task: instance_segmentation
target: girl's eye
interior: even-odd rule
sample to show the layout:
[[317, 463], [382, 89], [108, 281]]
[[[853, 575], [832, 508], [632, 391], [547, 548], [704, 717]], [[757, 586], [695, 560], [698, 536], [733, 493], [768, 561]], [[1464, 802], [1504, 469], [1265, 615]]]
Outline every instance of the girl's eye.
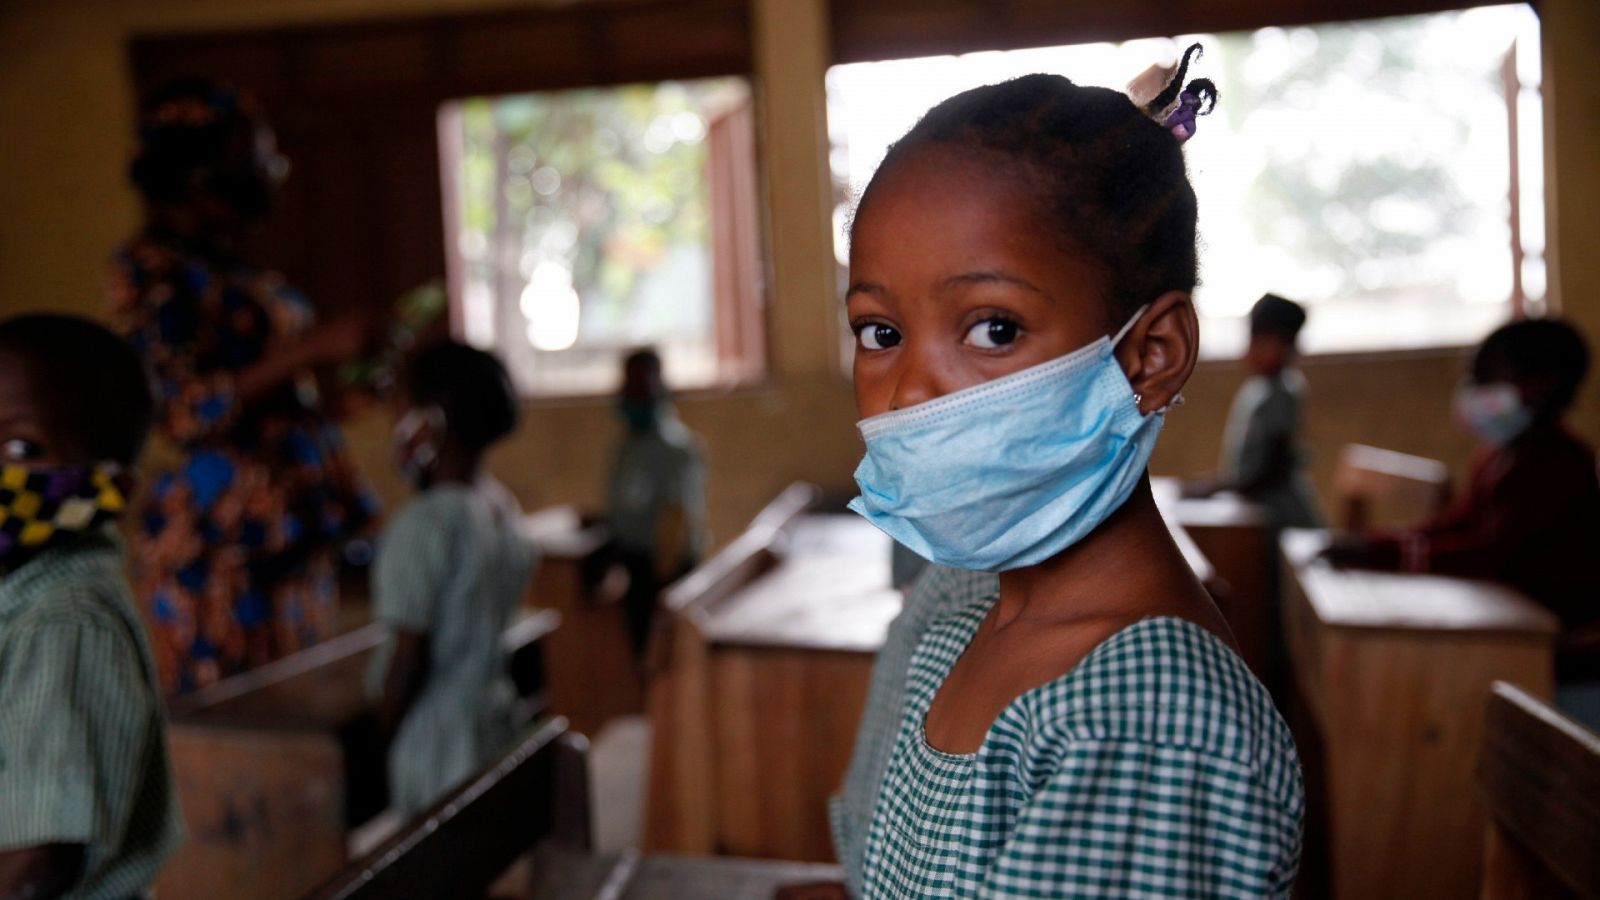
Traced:
[[901, 340], [901, 336], [897, 330], [887, 325], [876, 323], [865, 323], [857, 328], [856, 333], [859, 346], [866, 350], [882, 350], [898, 345]]
[[965, 343], [984, 349], [993, 349], [1008, 345], [1016, 340], [1019, 330], [1017, 323], [1006, 319], [990, 318], [978, 323], [971, 328], [966, 336]]
[[12, 438], [0, 443], [0, 460], [8, 462], [27, 462], [38, 458], [42, 453], [42, 447], [35, 442], [24, 438]]

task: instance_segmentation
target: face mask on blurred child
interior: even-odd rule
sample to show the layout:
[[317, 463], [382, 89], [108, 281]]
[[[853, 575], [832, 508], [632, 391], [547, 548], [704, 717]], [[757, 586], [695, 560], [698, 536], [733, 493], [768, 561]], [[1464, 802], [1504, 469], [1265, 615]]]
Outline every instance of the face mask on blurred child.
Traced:
[[64, 538], [89, 531], [117, 517], [126, 508], [126, 492], [122, 468], [114, 462], [74, 466], [32, 466], [20, 464], [0, 465], [0, 571], [9, 570], [37, 551]]
[[1522, 434], [1533, 423], [1534, 415], [1523, 400], [1520, 389], [1506, 381], [1486, 384], [1467, 384], [1458, 388], [1454, 403], [1456, 418], [1465, 430], [1488, 443], [1497, 446], [1505, 446]]
[[413, 486], [423, 486], [439, 456], [438, 436], [443, 434], [445, 424], [443, 411], [437, 406], [409, 408], [396, 423], [392, 436], [396, 462], [402, 473]]

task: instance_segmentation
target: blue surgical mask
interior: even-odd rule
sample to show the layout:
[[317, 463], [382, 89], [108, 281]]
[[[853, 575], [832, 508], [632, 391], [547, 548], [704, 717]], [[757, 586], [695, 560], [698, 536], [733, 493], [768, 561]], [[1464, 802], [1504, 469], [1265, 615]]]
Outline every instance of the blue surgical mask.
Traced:
[[1112, 351], [1143, 313], [1142, 309], [1114, 337], [1104, 337], [1066, 356], [917, 405], [864, 419], [858, 426], [868, 449], [855, 475], [861, 493], [849, 507], [916, 553], [936, 563], [957, 568], [995, 572], [1035, 565], [1080, 541], [1127, 501], [1142, 477], [1164, 420], [1164, 413], [1141, 414], [1135, 393]]
[[1505, 446], [1523, 433], [1533, 423], [1534, 414], [1523, 401], [1521, 393], [1514, 384], [1501, 382], [1481, 385], [1464, 385], [1457, 389], [1454, 406], [1457, 419], [1468, 431], [1487, 443], [1497, 446]]

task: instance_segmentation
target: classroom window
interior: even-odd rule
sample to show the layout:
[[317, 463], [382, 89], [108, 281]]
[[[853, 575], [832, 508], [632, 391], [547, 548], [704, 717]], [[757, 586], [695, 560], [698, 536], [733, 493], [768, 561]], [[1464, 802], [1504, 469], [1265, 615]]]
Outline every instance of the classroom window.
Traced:
[[1172, 61], [1184, 45], [1199, 40], [1207, 50], [1198, 72], [1218, 82], [1222, 101], [1185, 149], [1199, 200], [1203, 267], [1195, 298], [1202, 318], [1202, 351], [1210, 357], [1236, 355], [1246, 342], [1245, 313], [1267, 290], [1306, 302], [1312, 311], [1302, 342], [1308, 352], [1370, 351], [1472, 344], [1517, 310], [1542, 311], [1545, 285], [1538, 23], [1530, 6], [1512, 5], [1380, 20], [1244, 32], [838, 65], [827, 76], [839, 261], [846, 264], [849, 210], [886, 150], [932, 104], [964, 89], [1035, 71], [1059, 72], [1078, 83], [1122, 88], [1152, 63]]
[[468, 342], [499, 352], [525, 396], [596, 396], [616, 389], [619, 355], [636, 346], [651, 344], [661, 351], [670, 384], [691, 389], [744, 382], [760, 376], [765, 364], [752, 121], [748, 81], [732, 77], [463, 99], [446, 105], [440, 116], [452, 306], [456, 331]]

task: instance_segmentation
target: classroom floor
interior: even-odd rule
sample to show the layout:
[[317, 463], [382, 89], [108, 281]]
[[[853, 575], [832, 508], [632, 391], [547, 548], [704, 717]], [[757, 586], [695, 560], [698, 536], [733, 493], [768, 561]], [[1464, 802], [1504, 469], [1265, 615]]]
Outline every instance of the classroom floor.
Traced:
[[601, 729], [592, 742], [590, 750], [590, 808], [596, 853], [606, 854], [635, 849], [640, 845], [644, 816], [650, 740], [650, 726], [646, 716], [629, 716], [614, 719]]

